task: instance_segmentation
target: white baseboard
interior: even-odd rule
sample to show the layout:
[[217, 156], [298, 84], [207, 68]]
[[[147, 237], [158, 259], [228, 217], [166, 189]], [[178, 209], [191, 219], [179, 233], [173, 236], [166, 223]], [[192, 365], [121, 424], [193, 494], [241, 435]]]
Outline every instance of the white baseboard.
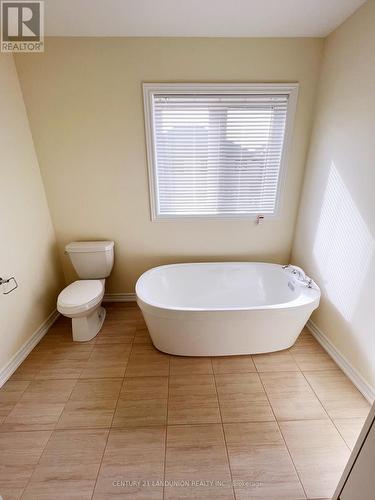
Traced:
[[104, 297], [103, 301], [106, 302], [131, 302], [136, 301], [136, 294], [134, 293], [116, 293], [110, 294], [112, 293], [108, 293], [104, 295]]
[[365, 381], [363, 377], [351, 364], [342, 353], [338, 350], [321, 330], [317, 326], [312, 320], [309, 320], [306, 326], [316, 339], [333, 359], [336, 363], [353, 383], [367, 400], [372, 404], [375, 399], [375, 389]]
[[11, 359], [0, 371], [0, 388], [6, 382], [33, 349], [37, 345], [60, 315], [57, 310], [54, 310], [36, 331], [32, 335], [19, 350]]

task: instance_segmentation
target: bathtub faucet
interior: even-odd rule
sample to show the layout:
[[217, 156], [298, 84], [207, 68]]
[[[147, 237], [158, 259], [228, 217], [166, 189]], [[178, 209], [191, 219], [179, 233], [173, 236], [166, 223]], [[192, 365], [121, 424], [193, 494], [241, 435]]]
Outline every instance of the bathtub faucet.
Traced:
[[309, 288], [312, 288], [313, 284], [313, 280], [305, 274], [305, 273], [300, 267], [289, 264], [288, 265], [284, 265], [283, 264], [282, 269], [289, 271], [294, 277], [297, 281], [302, 283]]

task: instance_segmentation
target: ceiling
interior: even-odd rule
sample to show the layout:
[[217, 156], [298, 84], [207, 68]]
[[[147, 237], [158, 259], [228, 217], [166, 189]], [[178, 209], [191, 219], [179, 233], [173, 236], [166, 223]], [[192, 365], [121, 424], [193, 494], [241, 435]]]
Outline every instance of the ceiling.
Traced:
[[46, 17], [45, 25], [46, 36], [145, 36], [230, 37], [324, 37], [337, 27], [359, 7], [366, 0], [45, 0]]

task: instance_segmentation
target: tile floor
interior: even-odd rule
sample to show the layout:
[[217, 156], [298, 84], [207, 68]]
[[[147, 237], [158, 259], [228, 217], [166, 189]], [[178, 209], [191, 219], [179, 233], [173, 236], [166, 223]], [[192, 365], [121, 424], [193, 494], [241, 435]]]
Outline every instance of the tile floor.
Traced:
[[168, 356], [153, 348], [140, 312], [135, 304], [106, 304], [107, 318], [101, 333], [89, 343], [76, 344], [71, 341], [70, 321], [61, 317], [0, 391], [0, 495], [6, 500], [113, 499], [249, 499], [286, 500], [330, 498], [369, 410], [369, 405], [310, 334], [305, 330], [292, 349], [274, 354], [220, 358], [188, 358]]

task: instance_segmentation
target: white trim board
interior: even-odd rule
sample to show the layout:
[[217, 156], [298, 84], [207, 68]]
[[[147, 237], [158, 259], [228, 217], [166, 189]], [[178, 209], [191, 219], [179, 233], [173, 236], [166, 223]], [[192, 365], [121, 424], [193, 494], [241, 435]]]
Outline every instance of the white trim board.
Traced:
[[108, 293], [104, 295], [103, 303], [104, 302], [131, 302], [136, 301], [136, 294], [134, 293]]
[[317, 326], [310, 318], [306, 326], [321, 345], [333, 359], [336, 363], [353, 383], [367, 400], [372, 404], [375, 399], [375, 390], [371, 385], [367, 383], [363, 377], [352, 365], [346, 358], [333, 344], [328, 338]]
[[266, 219], [276, 219], [280, 217], [284, 195], [288, 161], [292, 138], [294, 121], [296, 113], [299, 87], [299, 82], [279, 83], [144, 83], [143, 88], [144, 116], [148, 173], [151, 222], [183, 221], [240, 219], [255, 220], [260, 213], [254, 212], [243, 214], [207, 214], [191, 215], [174, 213], [169, 215], [160, 213], [159, 206], [156, 140], [154, 100], [157, 95], [175, 95], [180, 94], [191, 95], [230, 95], [234, 94], [241, 95], [263, 95], [278, 94], [288, 96], [285, 129], [277, 186], [274, 212], [265, 214]]
[[38, 328], [11, 359], [0, 371], [0, 387], [2, 387], [6, 381], [7, 381], [16, 370], [19, 366], [26, 358], [33, 349], [40, 341], [48, 331], [60, 315], [57, 310], [54, 310], [42, 324]]

